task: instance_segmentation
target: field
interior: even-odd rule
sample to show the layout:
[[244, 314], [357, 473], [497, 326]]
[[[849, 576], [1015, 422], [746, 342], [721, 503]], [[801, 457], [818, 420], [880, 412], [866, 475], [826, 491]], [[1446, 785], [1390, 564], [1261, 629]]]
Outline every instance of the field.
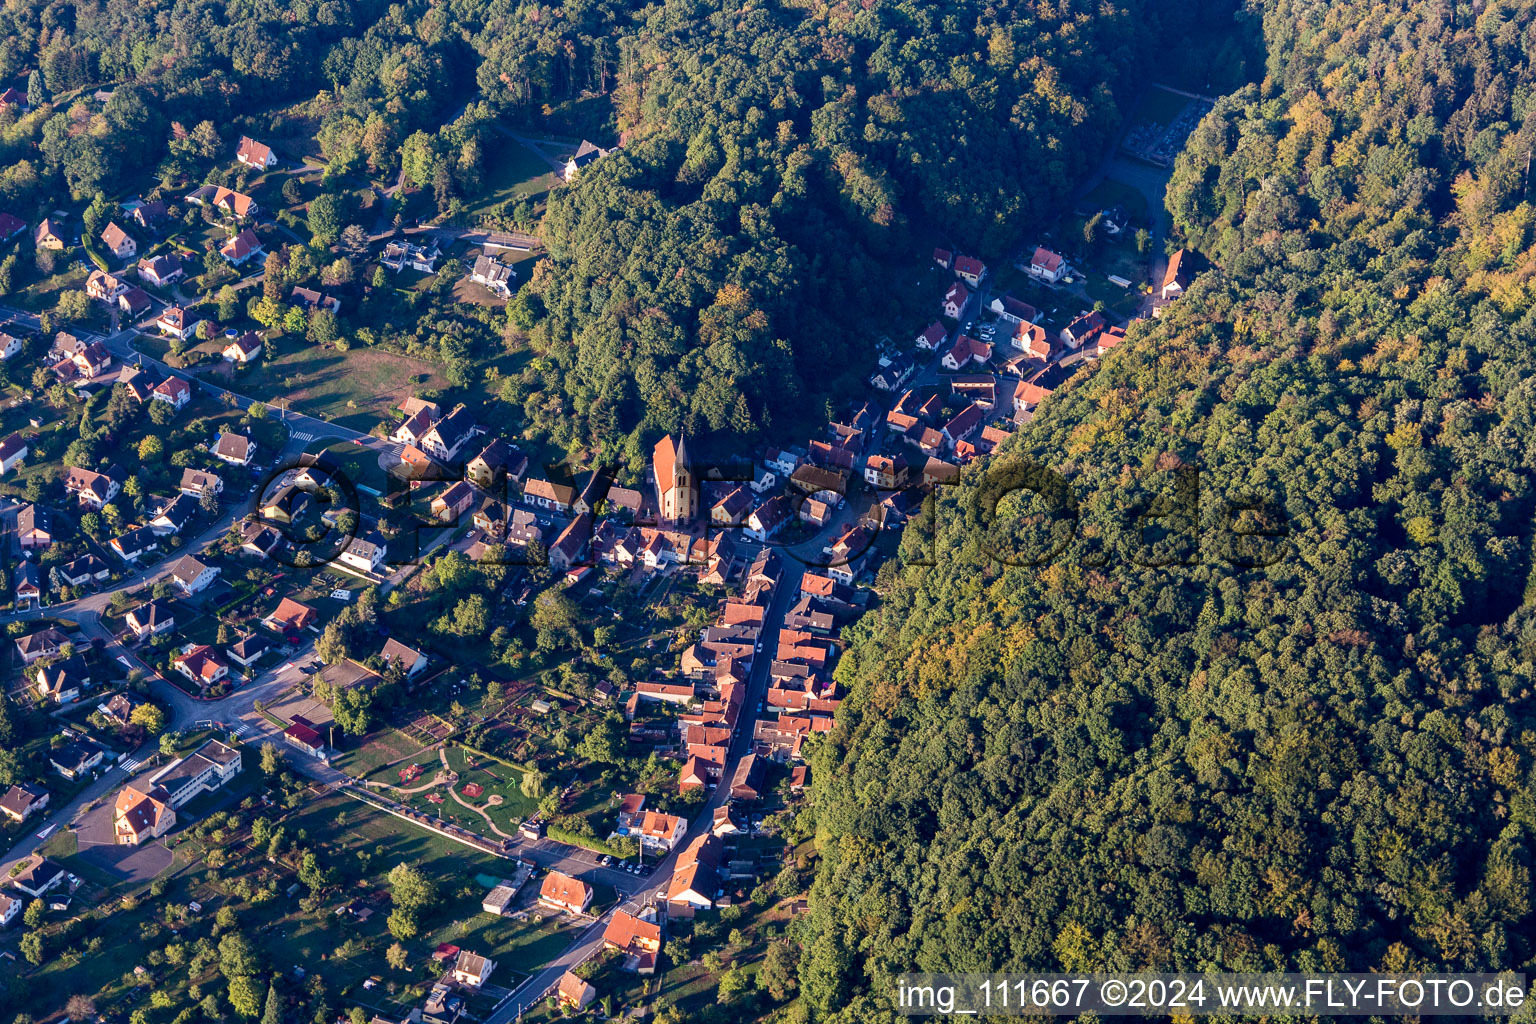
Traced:
[[[422, 745], [398, 730], [386, 727], [369, 735], [360, 746], [342, 753], [332, 760], [332, 766], [356, 778], [365, 778], [394, 762], [425, 751]], [[398, 777], [386, 781], [398, 783]], [[418, 759], [425, 761], [426, 755]]]
[[[442, 388], [447, 382], [435, 376], [433, 363], [379, 350], [355, 349], [345, 352], [323, 348], [296, 338], [277, 341], [278, 358], [269, 362], [263, 358], [236, 372], [233, 381], [221, 381], [237, 392], [269, 402], [282, 398], [286, 407], [366, 432], [415, 387], [411, 378], [419, 376], [428, 387]], [[222, 338], [201, 344], [188, 351], [211, 354], [216, 358], [224, 343]], [[143, 336], [136, 342], [148, 353], [161, 356], [163, 343]], [[209, 368], [206, 363], [196, 368], [201, 371]]]

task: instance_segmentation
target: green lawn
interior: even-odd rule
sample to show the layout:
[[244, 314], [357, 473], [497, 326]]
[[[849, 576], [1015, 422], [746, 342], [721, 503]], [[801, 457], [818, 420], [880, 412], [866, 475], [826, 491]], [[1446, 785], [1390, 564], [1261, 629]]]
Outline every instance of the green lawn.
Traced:
[[[417, 753], [423, 754], [417, 760], [426, 761], [429, 755], [425, 753], [422, 745], [404, 733], [388, 726], [372, 733], [356, 748], [341, 752], [332, 762], [332, 766], [356, 778], [365, 778], [380, 771], [393, 762]], [[396, 784], [400, 784], [396, 770], [382, 771], [377, 778]]]
[[1144, 223], [1147, 216], [1147, 203], [1145, 195], [1138, 189], [1119, 181], [1106, 178], [1098, 183], [1084, 198], [1081, 205], [1085, 211], [1094, 212], [1118, 205], [1123, 207], [1134, 222]]
[[493, 132], [485, 142], [484, 163], [486, 170], [481, 194], [467, 205], [465, 212], [471, 220], [495, 211], [502, 203], [535, 197], [549, 191], [559, 180], [543, 158], [518, 141]]
[[[294, 411], [317, 416], [363, 432], [370, 430], [389, 410], [413, 392], [412, 376], [426, 376], [424, 387], [446, 388], [446, 381], [436, 375], [433, 363], [375, 349], [355, 349], [345, 352], [324, 348], [300, 339], [284, 338], [277, 342], [278, 357], [270, 362], [264, 358], [234, 371], [232, 380], [225, 374], [223, 361], [203, 362], [194, 371], [238, 392], [269, 403], [280, 400]], [[188, 350], [217, 356], [224, 343], [222, 338]], [[141, 337], [146, 352], [159, 355], [162, 342]]]

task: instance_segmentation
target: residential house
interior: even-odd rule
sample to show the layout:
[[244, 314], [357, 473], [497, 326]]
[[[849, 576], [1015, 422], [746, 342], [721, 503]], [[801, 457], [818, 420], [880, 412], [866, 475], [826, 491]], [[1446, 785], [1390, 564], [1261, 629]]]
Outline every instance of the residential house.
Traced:
[[262, 620], [262, 624], [272, 631], [287, 636], [295, 636], [305, 629], [315, 625], [318, 620], [318, 613], [314, 608], [285, 597], [281, 599], [277, 607]]
[[132, 724], [132, 716], [137, 709], [148, 705], [147, 701], [128, 691], [123, 691], [112, 696], [106, 703], [98, 705], [98, 709], [107, 720], [120, 727], [126, 728]]
[[169, 215], [167, 205], [164, 201], [158, 200], [142, 202], [131, 212], [131, 219], [140, 227], [146, 230], [155, 229], [165, 222]]
[[0, 813], [8, 819], [18, 822], [24, 822], [33, 814], [41, 811], [48, 806], [50, 795], [46, 789], [29, 782], [24, 782], [11, 786], [0, 799]]
[[212, 685], [228, 677], [229, 671], [215, 649], [207, 645], [189, 645], [186, 649], [174, 657], [172, 663], [173, 669], [189, 680], [204, 688]]
[[1078, 349], [1084, 344], [1094, 339], [1105, 327], [1105, 321], [1098, 311], [1087, 311], [1082, 313], [1060, 332], [1060, 339], [1072, 349]]
[[0, 476], [8, 473], [23, 463], [29, 454], [29, 442], [18, 433], [13, 433], [0, 440]]
[[174, 612], [168, 602], [155, 599], [129, 611], [126, 615], [126, 624], [139, 640], [171, 630], [175, 625]]
[[351, 568], [367, 573], [376, 573], [385, 562], [387, 547], [385, 540], [379, 533], [371, 531], [367, 533], [355, 535], [342, 553], [338, 556], [338, 560]]
[[383, 662], [388, 666], [399, 665], [407, 678], [415, 676], [427, 667], [428, 659], [424, 653], [393, 638], [388, 638], [380, 651]]
[[731, 800], [754, 801], [761, 799], [764, 788], [765, 761], [757, 755], [749, 752], [738, 764], [733, 776], [729, 793]]
[[420, 246], [401, 239], [388, 242], [385, 246], [379, 260], [380, 264], [397, 273], [407, 267], [422, 273], [435, 273], [435, 262], [441, 256], [437, 241], [433, 238], [428, 246]]
[[1052, 283], [1059, 282], [1067, 273], [1069, 268], [1064, 258], [1060, 255], [1043, 247], [1037, 247], [1031, 258], [1029, 272], [1032, 277]]
[[458, 519], [476, 500], [476, 493], [470, 484], [464, 481], [457, 481], [433, 499], [430, 505], [431, 514], [436, 518], [454, 524]]
[[216, 496], [221, 494], [223, 489], [223, 481], [217, 474], [188, 467], [183, 470], [179, 485], [181, 494], [196, 498], [200, 498], [204, 493], [211, 493]]
[[83, 737], [77, 737], [51, 749], [48, 760], [56, 773], [63, 777], [72, 781], [83, 778], [93, 769], [102, 763], [106, 756], [106, 750], [94, 742]]
[[341, 312], [341, 301], [337, 298], [311, 289], [295, 286], [290, 293], [290, 304], [301, 307], [308, 312], [312, 312], [323, 309], [335, 314]]
[[229, 659], [239, 664], [244, 668], [248, 668], [263, 654], [271, 649], [271, 643], [264, 637], [257, 634], [253, 634], [244, 638], [225, 648], [224, 653]]
[[626, 968], [644, 974], [653, 972], [662, 947], [662, 927], [653, 910], [649, 920], [621, 910], [616, 910], [603, 935], [604, 948], [619, 950], [627, 959]]
[[234, 266], [241, 266], [263, 251], [263, 246], [257, 235], [249, 228], [244, 228], [220, 246], [219, 253], [229, 263]]
[[593, 531], [593, 519], [590, 513], [578, 515], [563, 529], [549, 549], [548, 553], [550, 565], [561, 572], [579, 563], [587, 547]]
[[24, 550], [50, 547], [54, 542], [54, 535], [48, 511], [33, 504], [25, 504], [16, 515], [16, 530], [19, 546]]
[[14, 603], [17, 611], [29, 610], [41, 602], [42, 593], [41, 580], [41, 573], [37, 565], [23, 559], [18, 565], [13, 576], [12, 586]]
[[539, 527], [536, 516], [526, 509], [514, 509], [506, 527], [506, 542], [511, 545], [525, 547], [531, 543], [543, 544], [543, 530]]
[[63, 483], [67, 492], [75, 494], [79, 503], [94, 510], [99, 510], [120, 492], [120, 484], [112, 476], [92, 470], [69, 466], [65, 471]]
[[8, 927], [12, 922], [22, 914], [25, 901], [19, 897], [10, 895], [0, 890], [0, 928]]
[[801, 465], [791, 477], [790, 483], [796, 492], [827, 503], [835, 507], [841, 507], [847, 487], [847, 477], [844, 472], [812, 465]]
[[666, 889], [666, 897], [670, 917], [691, 918], [698, 912], [712, 909], [720, 880], [718, 874], [723, 848], [721, 840], [712, 833], [696, 838], [685, 847], [677, 860], [672, 877]]
[[67, 872], [55, 862], [45, 857], [34, 854], [26, 860], [21, 869], [10, 876], [10, 884], [19, 891], [34, 898], [41, 898], [50, 890], [65, 883], [68, 878]]
[[941, 358], [941, 363], [946, 369], [958, 370], [973, 363], [983, 365], [991, 359], [992, 345], [961, 334], [949, 351]]
[[281, 534], [276, 530], [257, 521], [253, 520], [243, 523], [240, 529], [242, 543], [241, 551], [250, 555], [265, 556], [283, 541]]
[[974, 257], [961, 255], [957, 257], [954, 263], [953, 271], [972, 288], [978, 288], [981, 281], [987, 274], [987, 268], [981, 260]]
[[255, 141], [246, 136], [242, 136], [237, 147], [236, 160], [240, 164], [262, 170], [273, 167], [277, 164], [277, 160], [270, 147]]
[[948, 270], [953, 268], [954, 260], [954, 255], [951, 250], [944, 248], [935, 248], [932, 252], [932, 258], [935, 263], [942, 268]]
[[1108, 352], [1125, 340], [1126, 330], [1122, 327], [1112, 325], [1104, 327], [1097, 340], [1097, 348], [1099, 355]]
[[698, 484], [694, 477], [686, 445], [686, 437], [681, 435], [675, 442], [669, 434], [662, 437], [653, 448], [652, 471], [660, 519], [665, 523], [685, 523], [693, 521], [699, 513], [699, 501]]
[[209, 205], [238, 220], [246, 220], [259, 215], [260, 207], [251, 197], [228, 188], [209, 184], [202, 186], [185, 197], [185, 201], [195, 205]]
[[192, 394], [190, 386], [185, 380], [172, 376], [155, 387], [151, 395], [152, 400], [161, 401], [171, 405], [173, 409], [180, 410], [191, 400]]
[[132, 319], [136, 319], [142, 316], [150, 310], [153, 304], [149, 294], [139, 287], [134, 286], [129, 288], [118, 297], [118, 305], [122, 312]]
[[100, 239], [114, 258], [124, 260], [134, 257], [138, 251], [136, 241], [114, 222], [109, 222], [100, 235]]
[[476, 259], [469, 276], [472, 281], [481, 285], [496, 294], [506, 297], [510, 297], [511, 283], [515, 277], [514, 269], [510, 265], [504, 264], [489, 255], [481, 255]]
[[259, 335], [251, 331], [247, 331], [227, 344], [221, 352], [223, 360], [240, 364], [247, 364], [254, 361], [262, 355], [264, 347], [263, 341]]
[[160, 255], [152, 258], [141, 259], [137, 265], [137, 274], [143, 280], [156, 286], [167, 287], [186, 275], [180, 260], [168, 255]]
[[710, 509], [710, 521], [720, 525], [737, 525], [749, 514], [753, 507], [753, 496], [748, 488], [738, 486], [715, 502]]
[[556, 987], [556, 1001], [563, 1010], [579, 1013], [587, 1009], [597, 998], [597, 989], [568, 969], [561, 976]]
[[916, 337], [915, 343], [918, 348], [925, 350], [935, 350], [941, 346], [947, 337], [948, 331], [941, 322], [935, 321]]
[[665, 851], [669, 851], [680, 841], [687, 831], [687, 822], [680, 816], [670, 815], [653, 811], [646, 811], [641, 821], [638, 833], [632, 832], [631, 836], [636, 836], [644, 847]]
[[870, 384], [878, 390], [888, 392], [898, 391], [915, 370], [915, 364], [906, 355], [898, 354], [893, 356], [882, 357], [876, 370], [869, 379]]
[[134, 366], [126, 365], [121, 368], [115, 383], [125, 387], [135, 400], [142, 402], [149, 400], [152, 392], [152, 378], [143, 370]]
[[200, 592], [213, 583], [220, 571], [218, 567], [206, 565], [191, 555], [185, 555], [171, 566], [170, 580], [183, 594], [189, 596]]
[[765, 543], [795, 517], [795, 511], [789, 499], [783, 495], [777, 495], [762, 503], [748, 516], [745, 533], [748, 537], [761, 543]]
[[578, 496], [574, 485], [563, 483], [556, 483], [540, 478], [527, 480], [523, 490], [523, 500], [525, 504], [562, 513], [568, 513]]
[[132, 527], [110, 541], [110, 547], [127, 562], [134, 562], [145, 554], [160, 549], [160, 540], [149, 527]]
[[574, 180], [582, 169], [611, 153], [612, 149], [602, 148], [584, 138], [580, 144], [577, 150], [567, 161], [562, 171], [562, 180], [568, 184]]
[[1052, 340], [1046, 330], [1038, 324], [1020, 321], [1012, 339], [1012, 346], [1032, 358], [1048, 363], [1055, 353], [1055, 347]]
[[960, 468], [955, 465], [930, 456], [924, 466], [922, 483], [926, 486], [940, 486], [954, 483], [959, 479]]
[[110, 566], [103, 560], [92, 554], [88, 554], [58, 567], [60, 575], [69, 586], [82, 586], [92, 582], [104, 582], [110, 575]]
[[527, 460], [502, 440], [498, 438], [492, 440], [466, 464], [465, 475], [475, 486], [487, 491], [491, 491], [498, 487], [498, 482], [509, 477], [509, 467], [520, 459], [525, 466]]
[[38, 226], [34, 234], [35, 246], [39, 249], [44, 249], [58, 251], [64, 249], [67, 244], [65, 234], [58, 230], [52, 218], [45, 218]]
[[51, 627], [17, 638], [15, 644], [25, 666], [43, 658], [57, 656], [64, 645], [73, 642], [66, 635], [56, 628]]
[[169, 305], [157, 316], [152, 325], [165, 335], [185, 340], [195, 335], [198, 322], [196, 315], [178, 305]]
[[963, 319], [971, 300], [972, 294], [965, 284], [959, 281], [955, 281], [946, 292], [941, 302], [941, 314], [946, 318], [957, 321]]
[[1033, 323], [1039, 318], [1039, 312], [1034, 306], [1009, 294], [993, 298], [989, 307], [1002, 322], [1015, 325], [1026, 322]]
[[559, 872], [551, 870], [545, 877], [540, 889], [539, 903], [550, 908], [576, 914], [585, 913], [593, 898], [592, 888], [581, 881]]
[[467, 441], [481, 431], [475, 424], [472, 414], [461, 404], [446, 416], [432, 424], [416, 444], [429, 455], [443, 462], [453, 462]]
[[480, 988], [487, 982], [495, 967], [495, 962], [479, 954], [466, 950], [462, 950], [455, 961], [450, 976], [452, 982], [472, 988]]
[[222, 432], [212, 450], [212, 455], [224, 462], [247, 467], [253, 458], [256, 446], [252, 439], [246, 435], [229, 432]]
[[99, 269], [95, 269], [88, 275], [85, 290], [89, 298], [108, 302], [115, 301], [129, 286], [125, 281], [116, 276]]
[[8, 361], [21, 353], [25, 346], [22, 338], [0, 331], [0, 360]]
[[905, 487], [909, 481], [910, 468], [904, 457], [897, 455], [872, 454], [866, 460], [863, 475], [865, 480], [879, 490], [895, 490]]
[[186, 494], [178, 493], [161, 507], [147, 525], [158, 536], [178, 535], [199, 509], [197, 500]]
[[945, 440], [951, 446], [968, 438], [980, 428], [984, 420], [984, 410], [975, 403], [970, 403], [946, 423], [942, 429]]
[[406, 417], [391, 434], [391, 440], [401, 444], [414, 446], [418, 445], [438, 417], [436, 405], [419, 407], [413, 412], [407, 413]]
[[1189, 252], [1181, 248], [1173, 253], [1169, 258], [1160, 293], [1162, 300], [1169, 301], [1182, 295], [1190, 283], [1189, 266], [1191, 261]]

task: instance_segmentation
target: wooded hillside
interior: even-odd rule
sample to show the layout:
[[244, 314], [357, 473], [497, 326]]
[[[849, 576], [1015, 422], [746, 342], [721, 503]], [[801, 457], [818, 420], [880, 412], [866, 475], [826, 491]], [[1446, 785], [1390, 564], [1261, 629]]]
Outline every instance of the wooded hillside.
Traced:
[[[1528, 163], [1536, 15], [1525, 4], [1490, 3], [1474, 21], [1465, 7], [1419, 2], [1281, 3], [1266, 4], [1267, 78], [1221, 103], [1194, 135], [1169, 192], [1178, 228], [1217, 265], [1158, 321], [1141, 323], [1093, 373], [1052, 397], [999, 461], [1048, 466], [1071, 484], [1081, 516], [1073, 545], [1046, 566], [1003, 566], [983, 548], [1040, 553], [1045, 529], [988, 531], [982, 488], [962, 486], [939, 506], [935, 566], [890, 567], [886, 606], [863, 621], [840, 675], [853, 691], [815, 765], [815, 809], [822, 853], [801, 977], [804, 994], [832, 1020], [881, 1020], [885, 982], [898, 971], [1157, 969], [1223, 970], [1528, 969], [1531, 962], [1532, 676], [1536, 669], [1536, 589], [1532, 580], [1532, 470], [1536, 443]], [[1186, 467], [1201, 467], [1199, 518], [1187, 516], [1176, 485]], [[1245, 532], [1284, 522], [1285, 541], [1231, 538], [1232, 517]]]

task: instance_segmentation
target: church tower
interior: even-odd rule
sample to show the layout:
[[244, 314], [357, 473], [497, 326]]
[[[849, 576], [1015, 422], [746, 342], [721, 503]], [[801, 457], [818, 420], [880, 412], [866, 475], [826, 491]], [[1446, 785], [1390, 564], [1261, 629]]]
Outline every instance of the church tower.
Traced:
[[684, 523], [692, 521], [698, 514], [698, 491], [690, 466], [685, 437], [680, 436], [675, 443], [669, 434], [657, 443], [653, 452], [653, 471], [659, 514], [662, 521], [668, 523]]

